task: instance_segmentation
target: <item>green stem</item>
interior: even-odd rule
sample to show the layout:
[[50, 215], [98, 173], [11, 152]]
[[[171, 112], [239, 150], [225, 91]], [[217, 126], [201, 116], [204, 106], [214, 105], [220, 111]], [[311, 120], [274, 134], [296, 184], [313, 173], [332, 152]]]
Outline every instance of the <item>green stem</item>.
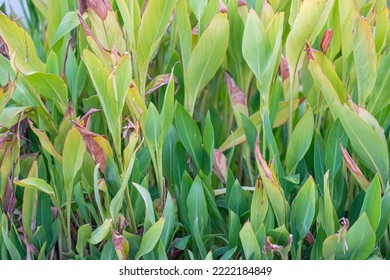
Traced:
[[128, 206], [128, 212], [131, 229], [132, 232], [136, 232], [137, 230], [137, 226], [136, 224], [134, 212], [131, 200], [129, 188], [127, 186], [125, 191], [126, 195], [126, 199]]
[[157, 160], [157, 164], [158, 174], [157, 172], [158, 179], [157, 179], [160, 196], [162, 204], [163, 206], [165, 199], [163, 179], [162, 160], [162, 148], [158, 148], [158, 151], [156, 152]]
[[56, 195], [50, 195], [50, 197], [54, 205], [58, 210], [59, 215], [62, 227], [64, 233], [66, 234], [66, 229], [67, 229], [64, 216], [63, 214], [59, 203], [55, 196]]
[[301, 260], [302, 258], [301, 254], [302, 248], [302, 241], [301, 239], [298, 243], [297, 256], [296, 260]]
[[67, 220], [67, 239], [68, 251], [71, 251], [72, 249], [71, 229], [71, 210], [71, 197], [68, 197], [66, 206]]
[[289, 110], [288, 127], [288, 139], [290, 139], [292, 134], [293, 120], [293, 86], [294, 83], [293, 82], [290, 86], [289, 103]]

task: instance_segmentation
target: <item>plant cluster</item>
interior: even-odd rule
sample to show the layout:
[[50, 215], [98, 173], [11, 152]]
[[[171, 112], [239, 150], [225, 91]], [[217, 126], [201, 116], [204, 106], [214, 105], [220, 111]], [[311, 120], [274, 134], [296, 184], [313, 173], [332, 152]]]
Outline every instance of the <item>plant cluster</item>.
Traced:
[[7, 16], [3, 5], [0, 17], [0, 259], [339, 259], [390, 259], [390, 202], [389, 171], [390, 116], [390, 28], [389, 11], [385, 0], [148, 0], [26, 0], [24, 18], [19, 18], [11, 11]]

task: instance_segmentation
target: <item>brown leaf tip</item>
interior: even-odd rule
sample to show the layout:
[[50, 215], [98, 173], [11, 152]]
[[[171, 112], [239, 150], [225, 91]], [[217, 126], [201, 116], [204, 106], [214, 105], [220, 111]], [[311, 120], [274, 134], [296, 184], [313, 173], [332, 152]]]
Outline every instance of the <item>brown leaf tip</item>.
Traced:
[[8, 59], [10, 58], [9, 51], [8, 47], [1, 36], [0, 37], [0, 54], [7, 58]]
[[266, 162], [263, 158], [260, 151], [259, 144], [259, 134], [256, 139], [255, 146], [255, 151], [256, 157], [261, 167], [264, 171], [266, 177], [271, 180], [274, 181], [271, 170], [269, 168]]
[[226, 6], [222, 0], [220, 0], [219, 3], [219, 12], [222, 13], [227, 13], [228, 11], [227, 7]]
[[238, 0], [238, 7], [246, 6], [247, 4], [246, 0]]
[[227, 159], [225, 155], [217, 149], [214, 149], [214, 153], [213, 170], [219, 179], [225, 183], [227, 182], [228, 168], [227, 163]]
[[110, 2], [107, 0], [79, 0], [79, 8], [81, 15], [89, 9], [95, 12], [101, 19], [101, 20], [105, 20], [107, 16], [109, 11], [113, 11]]
[[315, 60], [314, 51], [315, 51], [306, 41], [306, 48], [305, 48], [307, 56], [309, 60]]
[[324, 32], [324, 33], [320, 44], [322, 52], [326, 55], [326, 53], [327, 51], [333, 36], [333, 30], [331, 29], [329, 29]]
[[238, 87], [236, 85], [233, 79], [228, 72], [225, 72], [225, 83], [227, 84], [228, 88], [232, 101], [233, 105], [240, 104], [245, 105], [246, 107], [247, 103], [246, 97], [243, 91]]
[[359, 168], [349, 154], [344, 148], [341, 143], [340, 146], [342, 152], [342, 155], [347, 166], [350, 171], [356, 174], [362, 175], [362, 173]]
[[198, 27], [199, 26], [195, 25], [192, 30], [192, 34], [195, 36], [199, 35], [198, 34]]
[[284, 81], [288, 79], [289, 77], [289, 69], [288, 62], [286, 57], [282, 55], [281, 58], [279, 67], [278, 71], [280, 76], [282, 77], [282, 81]]

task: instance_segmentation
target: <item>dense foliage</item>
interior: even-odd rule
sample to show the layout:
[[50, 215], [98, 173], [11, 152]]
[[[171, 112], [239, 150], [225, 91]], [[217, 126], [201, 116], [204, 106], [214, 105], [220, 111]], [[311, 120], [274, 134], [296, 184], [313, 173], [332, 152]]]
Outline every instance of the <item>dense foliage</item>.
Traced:
[[0, 259], [390, 259], [389, 221], [390, 217], [389, 159], [390, 127], [390, 30], [389, 11], [385, 0], [144, 0], [26, 0], [24, 18], [17, 18], [12, 12], [6, 15], [4, 5], [0, 17]]

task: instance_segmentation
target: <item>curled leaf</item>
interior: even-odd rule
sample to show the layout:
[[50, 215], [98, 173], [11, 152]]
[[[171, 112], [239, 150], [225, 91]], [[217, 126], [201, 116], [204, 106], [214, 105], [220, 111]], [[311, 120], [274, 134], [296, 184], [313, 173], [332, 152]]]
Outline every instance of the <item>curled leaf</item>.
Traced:
[[237, 86], [236, 85], [233, 79], [228, 72], [225, 72], [225, 83], [227, 84], [228, 88], [231, 98], [233, 105], [240, 104], [244, 105], [246, 106], [247, 104], [246, 97], [243, 91]]
[[238, 7], [246, 6], [247, 4], [246, 0], [238, 0]]
[[95, 162], [98, 163], [100, 168], [103, 173], [105, 173], [106, 164], [106, 160], [107, 156], [112, 157], [112, 151], [109, 143], [107, 139], [103, 136], [90, 131], [84, 127], [74, 122], [75, 127], [76, 127], [82, 136], [83, 139], [87, 148]]
[[325, 31], [320, 44], [322, 52], [325, 54], [326, 54], [331, 41], [333, 36], [333, 30], [331, 29], [329, 29]]
[[118, 258], [121, 260], [126, 260], [129, 250], [129, 245], [127, 240], [120, 234], [114, 230], [111, 230], [112, 234], [112, 239], [113, 245], [117, 254]]
[[350, 171], [359, 184], [361, 186], [366, 190], [367, 190], [370, 184], [370, 183], [365, 177], [355, 162], [341, 144], [340, 145], [340, 146], [345, 164], [346, 162], [347, 167]]
[[13, 213], [14, 213], [16, 204], [16, 200], [15, 191], [12, 186], [12, 179], [13, 173], [12, 171], [10, 175], [8, 178], [6, 186], [4, 198], [2, 202], [3, 202], [3, 209], [5, 213], [6, 213], [8, 217], [12, 217]]
[[88, 11], [88, 9], [93, 11], [103, 20], [105, 20], [107, 16], [109, 11], [112, 11], [112, 8], [110, 2], [106, 0], [79, 0], [79, 9], [81, 14], [82, 14], [87, 11]]
[[222, 13], [227, 13], [228, 11], [227, 7], [226, 6], [223, 2], [222, 0], [219, 0], [219, 12]]
[[288, 79], [289, 77], [289, 69], [288, 62], [286, 57], [282, 55], [281, 58], [279, 67], [278, 72], [281, 77], [282, 77], [282, 81], [284, 81]]
[[214, 155], [213, 170], [214, 172], [220, 180], [226, 183], [227, 179], [228, 172], [227, 159], [225, 155], [217, 149], [214, 149]]

